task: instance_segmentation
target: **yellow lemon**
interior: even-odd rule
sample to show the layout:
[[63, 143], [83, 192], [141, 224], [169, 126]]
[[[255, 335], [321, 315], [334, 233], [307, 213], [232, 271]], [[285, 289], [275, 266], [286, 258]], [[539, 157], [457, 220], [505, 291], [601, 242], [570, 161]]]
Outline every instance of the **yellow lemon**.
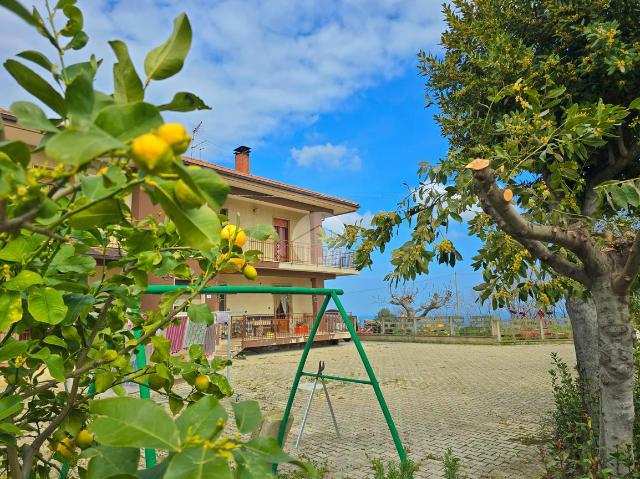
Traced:
[[75, 447], [71, 438], [66, 437], [60, 441], [56, 446], [55, 450], [65, 458], [69, 458], [73, 457], [75, 451]]
[[243, 270], [243, 273], [245, 277], [249, 280], [255, 280], [257, 276], [257, 272], [256, 268], [251, 265], [246, 265]]
[[185, 208], [191, 209], [201, 207], [204, 203], [204, 199], [197, 193], [193, 190], [182, 180], [178, 180], [174, 187], [174, 194], [179, 204]]
[[142, 170], [152, 173], [160, 173], [168, 169], [171, 164], [173, 155], [169, 144], [161, 138], [152, 134], [145, 134], [136, 138], [132, 143], [131, 152], [136, 166]]
[[183, 125], [176, 123], [168, 123], [161, 126], [157, 131], [157, 135], [169, 144], [175, 154], [183, 154], [187, 149], [191, 140], [191, 136], [187, 132]]
[[196, 389], [201, 392], [205, 392], [207, 391], [209, 387], [210, 381], [208, 377], [204, 375], [200, 375], [196, 377], [194, 384]]
[[76, 445], [82, 449], [86, 449], [86, 448], [90, 447], [94, 440], [94, 435], [86, 429], [82, 429], [77, 435], [75, 439]]
[[245, 266], [246, 262], [243, 258], [232, 258], [228, 260], [228, 263], [232, 263], [238, 267], [236, 268], [230, 264], [223, 269], [223, 272], [230, 273], [232, 273], [241, 270]]
[[221, 238], [225, 240], [230, 240], [235, 238], [234, 245], [241, 247], [246, 243], [247, 237], [243, 229], [242, 228], [238, 228], [234, 225], [227, 225], [222, 228], [221, 234]]

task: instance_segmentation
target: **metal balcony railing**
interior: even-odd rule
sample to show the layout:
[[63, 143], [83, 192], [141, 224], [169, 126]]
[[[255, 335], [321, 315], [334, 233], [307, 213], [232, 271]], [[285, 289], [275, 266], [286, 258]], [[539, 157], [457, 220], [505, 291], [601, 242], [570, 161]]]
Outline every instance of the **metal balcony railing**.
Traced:
[[354, 253], [346, 249], [338, 249], [330, 248], [323, 244], [315, 245], [304, 243], [285, 240], [276, 241], [272, 240], [256, 240], [250, 238], [244, 246], [244, 250], [258, 250], [262, 252], [261, 261], [322, 266], [345, 269], [354, 269]]

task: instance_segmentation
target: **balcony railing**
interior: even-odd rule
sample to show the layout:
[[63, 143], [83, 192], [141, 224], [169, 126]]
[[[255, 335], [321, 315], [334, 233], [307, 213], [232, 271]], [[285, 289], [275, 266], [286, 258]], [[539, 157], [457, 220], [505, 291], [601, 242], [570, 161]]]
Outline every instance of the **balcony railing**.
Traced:
[[270, 240], [262, 240], [249, 239], [244, 248], [246, 250], [258, 250], [262, 252], [261, 257], [262, 261], [308, 265], [313, 265], [344, 269], [354, 269], [353, 252], [346, 249], [338, 249], [330, 248], [323, 244], [315, 245], [304, 243], [285, 240], [278, 241]]

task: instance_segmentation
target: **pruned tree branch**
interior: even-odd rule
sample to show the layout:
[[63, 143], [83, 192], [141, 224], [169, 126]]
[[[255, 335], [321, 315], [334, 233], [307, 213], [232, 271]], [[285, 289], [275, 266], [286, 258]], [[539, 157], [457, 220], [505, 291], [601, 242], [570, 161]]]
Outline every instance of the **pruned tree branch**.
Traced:
[[505, 201], [503, 191], [496, 183], [496, 175], [493, 169], [487, 167], [473, 171], [477, 193], [484, 210], [496, 221], [500, 220], [499, 224], [502, 229], [514, 237], [545, 243], [552, 243], [565, 248], [577, 255], [587, 268], [587, 261], [593, 269], [601, 265], [603, 259], [601, 254], [588, 235], [582, 232], [554, 226], [549, 226], [531, 222], [518, 212], [509, 201]]
[[[514, 238], [536, 258], [542, 261], [552, 268], [560, 274], [575, 280], [584, 285], [588, 285], [589, 279], [583, 266], [573, 263], [556, 253], [551, 251], [544, 243], [538, 240], [528, 238], [522, 234], [519, 234], [517, 230], [505, 220], [499, 209], [495, 207], [488, 194], [478, 188], [478, 194], [483, 210], [497, 223], [500, 228]], [[518, 214], [508, 202], [504, 201], [503, 197], [498, 191], [496, 196], [498, 196], [497, 201], [500, 205], [505, 204], [516, 215], [520, 216], [524, 222], [529, 222]], [[499, 190], [494, 180], [493, 186], [495, 190]]]

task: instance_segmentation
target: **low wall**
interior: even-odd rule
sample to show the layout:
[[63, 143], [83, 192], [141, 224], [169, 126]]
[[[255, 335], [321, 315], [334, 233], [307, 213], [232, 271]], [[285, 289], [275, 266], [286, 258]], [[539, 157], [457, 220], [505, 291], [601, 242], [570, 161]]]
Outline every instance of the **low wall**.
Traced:
[[390, 335], [368, 334], [359, 334], [360, 341], [393, 342], [426, 343], [437, 344], [465, 344], [488, 345], [510, 345], [529, 344], [552, 343], [572, 343], [571, 339], [528, 340], [508, 341], [504, 340], [500, 342], [494, 337], [453, 336], [410, 336]]
[[429, 343], [442, 344], [500, 344], [495, 337], [450, 336], [410, 336], [388, 335], [366, 334], [358, 334], [361, 341], [395, 342]]

